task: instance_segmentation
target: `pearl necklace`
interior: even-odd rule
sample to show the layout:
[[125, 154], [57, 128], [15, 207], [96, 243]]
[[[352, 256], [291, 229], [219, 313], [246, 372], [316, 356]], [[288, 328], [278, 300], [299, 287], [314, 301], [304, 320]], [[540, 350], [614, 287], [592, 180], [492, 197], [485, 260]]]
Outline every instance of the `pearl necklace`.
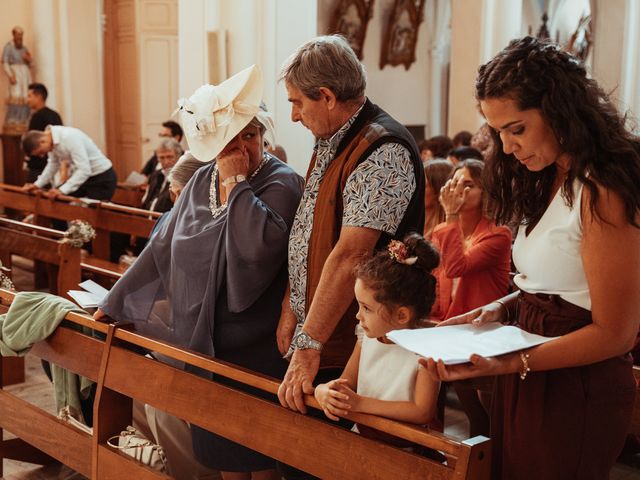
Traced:
[[[218, 206], [217, 193], [217, 186], [219, 174], [217, 162], [214, 166], [211, 177], [210, 193], [209, 200], [210, 200], [209, 205], [210, 210], [214, 218], [217, 218], [227, 207], [227, 201]], [[258, 173], [268, 161], [269, 157], [265, 154], [263, 156], [263, 160], [249, 177], [247, 181], [251, 181]]]

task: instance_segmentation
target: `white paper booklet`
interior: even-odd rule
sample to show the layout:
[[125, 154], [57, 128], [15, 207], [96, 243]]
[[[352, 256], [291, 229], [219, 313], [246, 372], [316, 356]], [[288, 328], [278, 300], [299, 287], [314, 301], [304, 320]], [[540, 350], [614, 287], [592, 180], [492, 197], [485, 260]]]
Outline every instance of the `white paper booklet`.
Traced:
[[147, 182], [147, 177], [144, 175], [136, 171], [132, 171], [127, 178], [124, 183], [128, 185], [135, 186], [141, 185]]
[[72, 297], [81, 308], [95, 308], [99, 303], [107, 294], [108, 290], [91, 280], [86, 280], [78, 285], [84, 289], [82, 290], [68, 290], [68, 295]]
[[437, 360], [442, 359], [445, 364], [450, 365], [468, 362], [471, 355], [476, 354], [486, 357], [496, 356], [532, 347], [553, 340], [559, 337], [546, 337], [529, 333], [514, 326], [508, 326], [497, 323], [490, 323], [480, 327], [476, 327], [469, 324], [417, 329], [395, 330], [386, 334], [390, 340], [406, 349], [424, 357], [431, 357]]

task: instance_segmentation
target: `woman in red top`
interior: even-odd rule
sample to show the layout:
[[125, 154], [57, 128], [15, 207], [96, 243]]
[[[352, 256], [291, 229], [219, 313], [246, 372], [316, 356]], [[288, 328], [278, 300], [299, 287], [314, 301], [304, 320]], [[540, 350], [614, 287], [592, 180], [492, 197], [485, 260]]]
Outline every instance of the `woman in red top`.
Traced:
[[[447, 219], [433, 230], [432, 241], [441, 254], [441, 264], [436, 273], [437, 283], [437, 299], [432, 311], [432, 319], [444, 320], [479, 307], [508, 294], [512, 234], [509, 228], [497, 225], [484, 213], [485, 194], [482, 184], [482, 174], [484, 162], [476, 160], [465, 160], [456, 167], [451, 178], [441, 189], [440, 200]], [[469, 419], [471, 436], [489, 434], [489, 418], [478, 397], [476, 388], [454, 384], [458, 396]]]

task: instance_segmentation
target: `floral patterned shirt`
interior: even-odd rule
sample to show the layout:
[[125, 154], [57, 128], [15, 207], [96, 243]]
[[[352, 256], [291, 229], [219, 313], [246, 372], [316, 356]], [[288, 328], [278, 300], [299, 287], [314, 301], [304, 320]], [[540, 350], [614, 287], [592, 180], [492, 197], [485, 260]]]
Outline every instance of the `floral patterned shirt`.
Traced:
[[[353, 172], [348, 179], [343, 192], [343, 226], [365, 227], [394, 235], [412, 198], [416, 185], [410, 154], [407, 148], [398, 143], [389, 142], [384, 144], [372, 152]], [[334, 157], [338, 146], [362, 109], [362, 106], [331, 138], [318, 140], [316, 147], [316, 164], [307, 181], [301, 202], [298, 208], [289, 239], [288, 260], [291, 295], [291, 306], [298, 322], [295, 333], [300, 332], [306, 316], [305, 310], [307, 275], [307, 263], [308, 247], [312, 231], [313, 219], [317, 196], [323, 176]]]

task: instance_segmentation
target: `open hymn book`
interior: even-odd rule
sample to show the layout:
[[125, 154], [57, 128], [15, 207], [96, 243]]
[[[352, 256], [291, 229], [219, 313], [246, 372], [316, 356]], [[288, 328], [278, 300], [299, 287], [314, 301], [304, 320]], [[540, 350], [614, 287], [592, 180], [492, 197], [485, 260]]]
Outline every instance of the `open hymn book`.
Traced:
[[468, 362], [471, 355], [477, 354], [487, 358], [525, 349], [551, 341], [559, 337], [545, 337], [527, 332], [517, 327], [504, 325], [494, 322], [480, 327], [476, 327], [470, 324], [448, 326], [429, 328], [397, 330], [388, 333], [387, 337], [396, 344], [423, 357], [430, 357], [437, 361], [441, 359], [447, 365], [459, 364]]
[[86, 280], [78, 285], [84, 290], [69, 290], [67, 293], [81, 308], [96, 308], [100, 302], [107, 294], [108, 290], [101, 286], [91, 280]]

